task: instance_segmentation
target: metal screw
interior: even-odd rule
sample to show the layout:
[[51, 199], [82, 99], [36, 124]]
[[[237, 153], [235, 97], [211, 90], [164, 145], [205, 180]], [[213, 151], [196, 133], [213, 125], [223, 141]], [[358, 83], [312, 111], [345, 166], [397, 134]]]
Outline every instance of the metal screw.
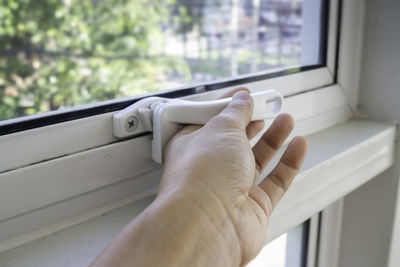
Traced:
[[126, 121], [125, 127], [128, 132], [132, 132], [135, 131], [138, 126], [138, 119], [134, 116], [130, 116], [132, 117], [129, 117]]

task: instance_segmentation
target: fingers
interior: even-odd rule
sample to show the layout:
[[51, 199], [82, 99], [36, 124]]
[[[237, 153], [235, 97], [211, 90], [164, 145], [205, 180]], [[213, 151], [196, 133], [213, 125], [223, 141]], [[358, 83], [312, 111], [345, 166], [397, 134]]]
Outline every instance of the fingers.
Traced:
[[294, 178], [297, 174], [304, 160], [307, 149], [307, 140], [303, 137], [295, 137], [290, 143], [284, 153], [279, 162], [266, 178], [258, 185], [262, 190], [266, 192], [271, 202], [273, 209], [284, 194], [288, 189], [292, 182]]
[[282, 145], [292, 130], [294, 126], [294, 122], [292, 117], [288, 114], [282, 114], [277, 117], [269, 128], [258, 142], [253, 148], [254, 158], [255, 156], [256, 167], [260, 174], [262, 171]]
[[249, 140], [256, 136], [264, 127], [265, 124], [263, 120], [259, 120], [261, 121], [253, 121], [249, 123], [246, 129], [246, 133]]
[[227, 106], [227, 107], [222, 110], [219, 115], [215, 117], [220, 122], [225, 122], [225, 127], [233, 127], [243, 129], [245, 129], [249, 123], [251, 119], [253, 110], [253, 102], [247, 90], [240, 90], [233, 95], [232, 99]]

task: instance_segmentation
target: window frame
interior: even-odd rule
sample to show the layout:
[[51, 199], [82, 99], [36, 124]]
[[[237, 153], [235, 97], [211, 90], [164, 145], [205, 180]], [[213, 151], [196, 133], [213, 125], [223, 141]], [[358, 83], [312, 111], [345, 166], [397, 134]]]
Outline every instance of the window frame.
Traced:
[[[101, 114], [0, 136], [0, 151], [7, 151], [7, 157], [3, 157], [0, 162], [0, 190], [5, 193], [9, 192], [0, 204], [1, 209], [8, 215], [0, 218], [0, 232], [7, 232], [6, 237], [0, 237], [0, 252], [51, 234], [144, 198], [154, 194], [162, 171], [160, 166], [151, 161], [150, 148], [151, 135], [142, 135], [132, 139], [120, 141], [112, 136], [112, 112]], [[331, 0], [329, 8], [329, 26], [327, 60], [327, 65], [320, 68], [245, 84], [255, 91], [271, 88], [281, 90], [287, 100], [284, 111], [294, 114], [297, 126], [293, 135], [309, 135], [329, 128], [354, 116], [357, 99], [358, 77], [361, 52], [350, 54], [361, 49], [363, 11], [347, 1]], [[214, 99], [233, 86], [205, 93], [200, 85], [195, 91], [202, 92], [184, 98], [196, 100]], [[279, 227], [275, 226], [269, 236], [269, 240], [289, 229], [290, 225]], [[96, 164], [102, 166], [101, 162], [114, 162], [114, 169], [109, 170], [112, 175], [106, 173], [106, 167], [96, 171]], [[296, 225], [312, 215], [308, 212], [297, 218]], [[30, 118], [13, 119], [6, 123], [22, 123]], [[287, 214], [278, 211], [272, 224]], [[134, 150], [142, 152], [138, 159], [132, 158]], [[19, 188], [19, 195], [15, 196], [13, 188]], [[49, 116], [48, 114], [34, 115], [38, 118]], [[20, 195], [27, 199], [33, 201], [21, 201]], [[315, 208], [319, 209], [326, 207], [325, 203]], [[98, 107], [97, 103], [85, 107]], [[339, 12], [341, 5], [346, 12]], [[54, 114], [62, 114], [66, 111], [59, 111]], [[78, 110], [81, 108], [73, 108], [68, 111]], [[76, 164], [82, 167], [75, 170]], [[116, 103], [121, 100], [116, 100], [109, 103]], [[55, 217], [55, 210], [60, 210]], [[30, 193], [28, 189], [35, 189]], [[131, 98], [127, 101], [135, 101]]]

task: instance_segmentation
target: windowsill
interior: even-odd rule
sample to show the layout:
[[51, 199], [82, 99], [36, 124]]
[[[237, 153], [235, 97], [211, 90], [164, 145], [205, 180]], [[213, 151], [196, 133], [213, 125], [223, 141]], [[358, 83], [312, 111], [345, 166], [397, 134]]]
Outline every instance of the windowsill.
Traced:
[[[346, 122], [309, 136], [309, 152], [303, 167], [290, 190], [274, 212], [270, 222], [268, 240], [271, 240], [303, 221], [374, 177], [392, 164], [393, 160], [393, 146], [396, 130], [394, 126], [365, 120], [353, 119]], [[125, 225], [152, 201], [152, 197], [144, 197], [130, 204], [88, 221], [0, 254], [0, 265], [11, 266], [86, 266], [121, 229]]]

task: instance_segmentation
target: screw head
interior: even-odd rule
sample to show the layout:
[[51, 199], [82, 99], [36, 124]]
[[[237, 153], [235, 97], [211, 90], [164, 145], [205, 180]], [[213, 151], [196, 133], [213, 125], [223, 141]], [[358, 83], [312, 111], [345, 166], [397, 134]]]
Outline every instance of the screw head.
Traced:
[[138, 126], [138, 119], [134, 116], [129, 117], [126, 121], [125, 126], [125, 127], [128, 132], [132, 132], [136, 130]]

